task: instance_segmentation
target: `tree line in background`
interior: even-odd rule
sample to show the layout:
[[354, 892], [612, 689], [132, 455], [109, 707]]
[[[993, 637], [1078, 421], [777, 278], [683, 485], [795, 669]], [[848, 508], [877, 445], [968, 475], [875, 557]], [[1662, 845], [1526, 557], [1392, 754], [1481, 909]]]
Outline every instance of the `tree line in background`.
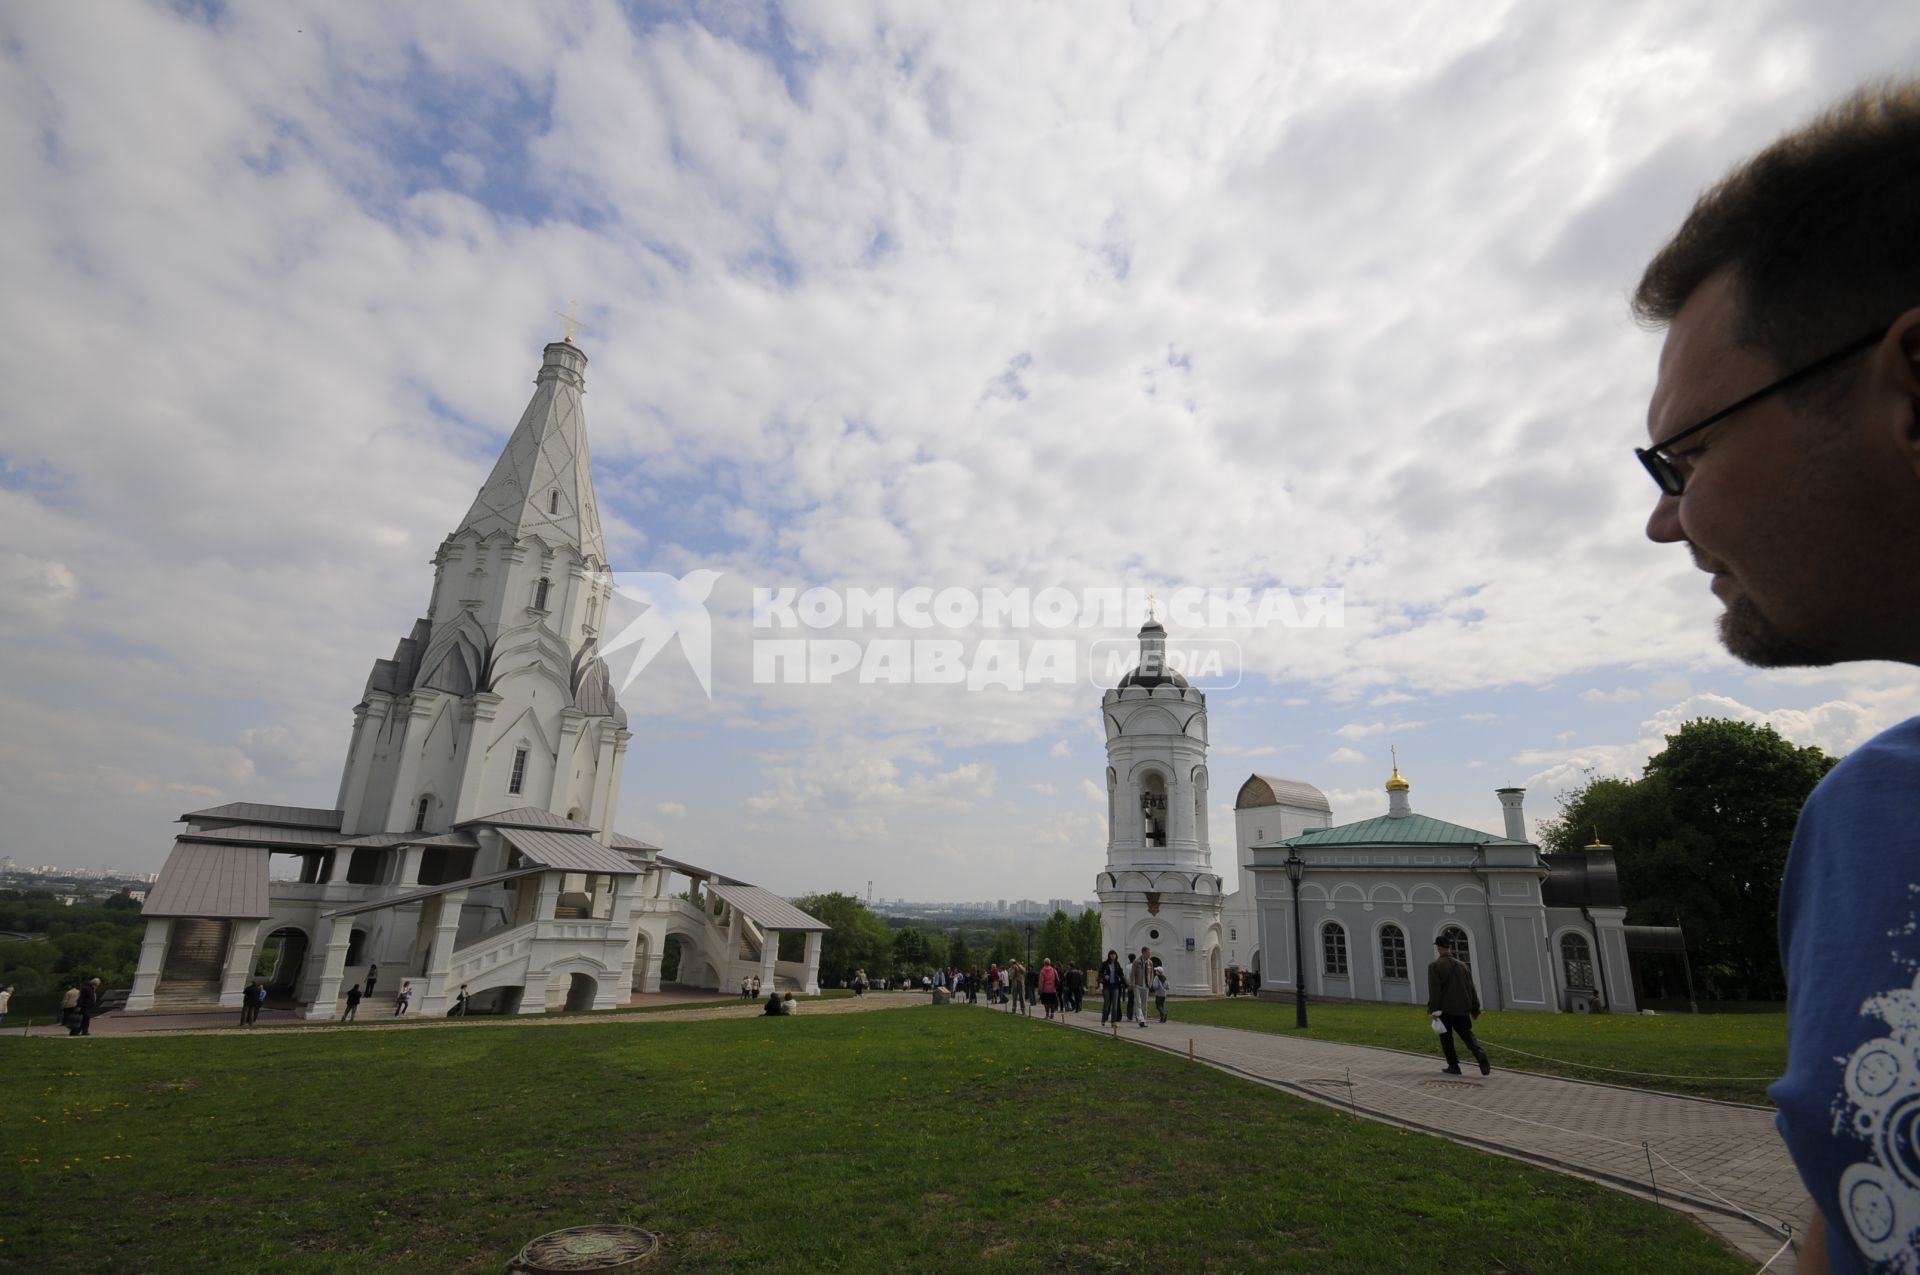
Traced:
[[1786, 994], [1777, 941], [1779, 888], [1800, 807], [1836, 761], [1816, 747], [1796, 747], [1769, 727], [1728, 720], [1701, 719], [1685, 723], [1647, 763], [1640, 779], [1594, 778], [1562, 798], [1560, 817], [1542, 825], [1542, 847], [1549, 853], [1577, 852], [1595, 841], [1613, 846], [1629, 925], [1682, 926], [1702, 996], [1734, 1000], [1779, 1000]]
[[140, 902], [125, 896], [113, 896], [103, 902], [63, 905], [55, 895], [46, 891], [0, 889], [0, 931], [10, 936], [0, 943], [0, 985], [13, 985], [22, 1001], [37, 1000], [85, 977], [99, 976], [107, 987], [130, 986], [137, 962], [144, 928]]
[[[937, 933], [911, 925], [895, 928], [850, 894], [832, 892], [796, 899], [796, 906], [833, 928], [823, 938], [819, 975], [822, 987], [839, 987], [851, 981], [856, 970], [865, 970], [870, 979], [913, 979], [939, 968], [982, 969], [1028, 958], [1029, 936], [1024, 925], [960, 922]], [[1033, 929], [1031, 947], [1032, 962], [1051, 958], [1056, 965], [1095, 969], [1102, 959], [1100, 915], [1089, 908], [1076, 919], [1059, 910]]]

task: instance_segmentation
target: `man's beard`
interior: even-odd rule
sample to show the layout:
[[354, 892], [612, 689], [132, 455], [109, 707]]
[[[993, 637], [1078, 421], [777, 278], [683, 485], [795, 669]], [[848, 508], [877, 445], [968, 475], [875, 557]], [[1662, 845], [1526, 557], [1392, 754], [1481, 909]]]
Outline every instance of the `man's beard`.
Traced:
[[1834, 657], [1803, 644], [1783, 633], [1761, 613], [1745, 593], [1736, 591], [1727, 601], [1719, 622], [1720, 638], [1726, 649], [1738, 659], [1759, 668], [1818, 667], [1835, 663]]

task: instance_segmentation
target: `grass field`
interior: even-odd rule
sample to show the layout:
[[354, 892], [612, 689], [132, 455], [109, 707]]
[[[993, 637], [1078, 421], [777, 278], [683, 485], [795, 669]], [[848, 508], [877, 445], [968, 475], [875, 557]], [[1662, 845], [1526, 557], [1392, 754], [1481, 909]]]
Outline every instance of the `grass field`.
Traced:
[[246, 1037], [0, 1039], [0, 1066], [10, 1081], [0, 1125], [11, 1173], [0, 1260], [44, 1271], [499, 1271], [522, 1242], [549, 1230], [596, 1221], [626, 1221], [662, 1234], [661, 1271], [1422, 1271], [1456, 1267], [1519, 1272], [1738, 1272], [1748, 1265], [1684, 1219], [1642, 1201], [1430, 1138], [1370, 1124], [1153, 1052], [1005, 1016], [915, 1008], [859, 1015], [676, 1022], [663, 1018], [512, 1029], [267, 1033]]
[[[1497, 1067], [1754, 1103], [1766, 1103], [1765, 1088], [1783, 1071], [1787, 1057], [1784, 1013], [1643, 1016], [1550, 1014], [1507, 1011], [1484, 1014], [1475, 1027]], [[1407, 1050], [1438, 1055], [1438, 1044], [1420, 1007], [1310, 1004], [1308, 1037]], [[1182, 1021], [1289, 1034], [1296, 1033], [1293, 1003], [1234, 998], [1172, 1003], [1169, 1010]], [[1675, 1076], [1749, 1079], [1679, 1080]]]

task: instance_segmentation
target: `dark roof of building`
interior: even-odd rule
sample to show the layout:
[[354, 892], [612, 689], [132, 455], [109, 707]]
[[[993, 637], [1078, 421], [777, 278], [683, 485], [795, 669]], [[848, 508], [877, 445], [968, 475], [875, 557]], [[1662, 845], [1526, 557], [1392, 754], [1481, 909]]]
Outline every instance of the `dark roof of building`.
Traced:
[[144, 916], [240, 919], [259, 919], [269, 917], [268, 856], [244, 846], [177, 841], [144, 901], [142, 912]]
[[1550, 873], [1541, 886], [1543, 903], [1550, 907], [1622, 906], [1622, 898], [1613, 853], [1609, 850], [1550, 854], [1543, 854], [1542, 858]]
[[1303, 781], [1255, 773], [1243, 784], [1236, 799], [1235, 809], [1244, 809], [1276, 805], [1308, 809], [1331, 814], [1331, 806], [1325, 794], [1316, 787]]
[[591, 834], [508, 825], [500, 828], [501, 835], [528, 861], [564, 871], [597, 874], [634, 874], [641, 870], [630, 858], [604, 845]]
[[1529, 844], [1426, 816], [1414, 814], [1400, 817], [1386, 815], [1324, 829], [1311, 830], [1289, 839], [1268, 843], [1264, 848], [1303, 848], [1406, 846], [1458, 847], [1488, 845], [1522, 845]]
[[338, 832], [345, 816], [343, 811], [249, 802], [234, 802], [221, 806], [188, 813], [179, 817], [180, 821], [228, 821], [290, 827], [317, 828]]
[[739, 883], [726, 882], [713, 884], [713, 891], [766, 930], [825, 931], [832, 928], [763, 888]]
[[546, 810], [529, 806], [523, 806], [464, 821], [458, 826], [464, 828], [476, 825], [560, 830], [569, 832], [596, 833], [598, 829], [571, 820]]
[[224, 843], [267, 848], [281, 848], [299, 850], [323, 850], [338, 844], [338, 832], [313, 828], [274, 826], [259, 824], [230, 824], [212, 828], [190, 829], [176, 835], [179, 841]]

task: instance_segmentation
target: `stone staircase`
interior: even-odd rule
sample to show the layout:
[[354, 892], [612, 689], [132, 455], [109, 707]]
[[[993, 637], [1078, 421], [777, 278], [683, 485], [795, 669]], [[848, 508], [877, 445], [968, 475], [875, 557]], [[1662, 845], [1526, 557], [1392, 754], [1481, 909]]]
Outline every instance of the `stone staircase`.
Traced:
[[173, 923], [165, 965], [153, 998], [155, 1011], [201, 1008], [219, 1004], [229, 937], [229, 923], [225, 921], [180, 919]]

